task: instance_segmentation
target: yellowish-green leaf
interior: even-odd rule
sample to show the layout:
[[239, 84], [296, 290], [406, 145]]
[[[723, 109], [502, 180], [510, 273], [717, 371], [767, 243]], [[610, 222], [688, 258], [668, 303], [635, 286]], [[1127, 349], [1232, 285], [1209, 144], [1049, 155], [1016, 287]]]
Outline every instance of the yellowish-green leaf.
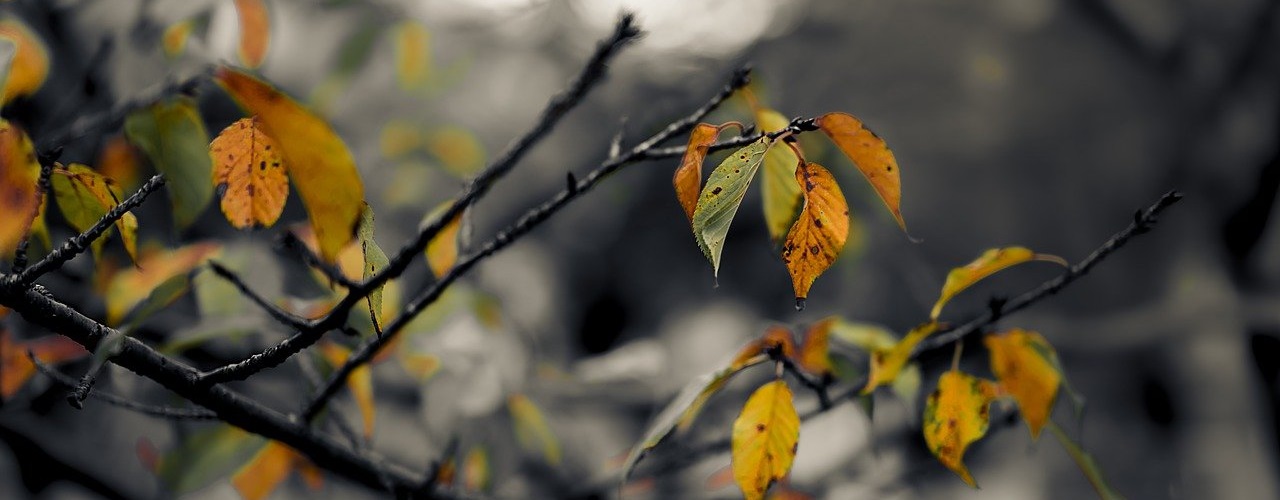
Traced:
[[867, 352], [884, 351], [890, 350], [897, 342], [896, 335], [884, 326], [866, 323], [850, 322], [838, 317], [835, 322], [831, 325], [830, 336], [842, 342], [859, 348]]
[[424, 140], [423, 135], [417, 126], [405, 120], [391, 120], [382, 127], [379, 143], [381, 152], [384, 157], [391, 159], [397, 159], [407, 155], [421, 146]]
[[238, 50], [238, 57], [248, 67], [255, 68], [261, 65], [267, 54], [270, 42], [270, 18], [268, 8], [263, 0], [235, 0], [235, 5], [239, 19], [240, 39]]
[[[761, 183], [762, 203], [766, 225], [775, 247], [781, 247], [785, 237], [796, 221], [803, 204], [801, 184], [796, 181], [796, 172], [799, 160], [791, 148], [780, 143], [769, 148], [764, 161]], [[789, 126], [789, 120], [779, 113], [771, 109], [757, 107], [753, 110], [757, 126], [763, 132], [775, 132]]]
[[508, 406], [513, 422], [516, 435], [521, 446], [526, 450], [541, 453], [550, 465], [559, 465], [561, 458], [561, 450], [559, 442], [549, 426], [541, 410], [527, 397], [521, 394], [513, 394], [508, 397]]
[[8, 18], [0, 21], [0, 39], [6, 40], [14, 44], [14, 52], [0, 96], [0, 104], [4, 104], [16, 98], [31, 95], [40, 89], [47, 77], [50, 65], [48, 49], [38, 35], [17, 18]]
[[[397, 357], [404, 370], [420, 382], [424, 382], [432, 377], [439, 371], [441, 364], [439, 358], [432, 355], [406, 352]], [[382, 350], [385, 351], [390, 350], [387, 348]], [[396, 338], [404, 337], [402, 335]]]
[[196, 221], [213, 197], [212, 168], [208, 152], [209, 138], [194, 100], [183, 97], [158, 103], [149, 108], [132, 113], [125, 121], [125, 131], [130, 140], [146, 153], [157, 170], [164, 174], [175, 222], [180, 229], [185, 229]]
[[729, 228], [751, 182], [757, 172], [772, 141], [765, 137], [732, 153], [713, 171], [706, 185], [702, 190], [696, 206], [692, 222], [694, 234], [705, 254], [713, 266], [713, 272], [717, 277], [721, 259], [721, 254]]
[[213, 181], [223, 214], [233, 227], [238, 229], [271, 227], [277, 221], [283, 210], [288, 196], [288, 181], [285, 164], [279, 145], [262, 128], [256, 117], [242, 118], [224, 129], [209, 145], [209, 154], [214, 168]]
[[1037, 439], [1043, 426], [1048, 422], [1062, 378], [1054, 362], [1054, 348], [1037, 332], [1013, 329], [1007, 332], [985, 335], [984, 342], [989, 352], [991, 368], [1004, 391], [1016, 400], [1023, 418], [1030, 430], [1033, 440]]
[[862, 394], [869, 394], [881, 385], [886, 385], [895, 381], [903, 367], [907, 364], [911, 353], [915, 346], [927, 337], [937, 331], [939, 324], [935, 321], [929, 321], [914, 328], [891, 348], [887, 350], [879, 350], [872, 352], [868, 383], [862, 390]]
[[462, 473], [463, 479], [463, 488], [468, 491], [481, 492], [487, 490], [490, 482], [490, 471], [488, 454], [484, 447], [476, 446], [471, 449], [466, 455], [464, 460]]
[[948, 275], [940, 296], [931, 312], [931, 318], [936, 320], [939, 316], [944, 305], [962, 291], [979, 281], [999, 271], [1015, 265], [1035, 260], [1047, 261], [1067, 266], [1067, 262], [1060, 257], [1044, 254], [1038, 254], [1024, 247], [1006, 247], [989, 249], [972, 262], [962, 267], [952, 269]]
[[[357, 233], [363, 259], [361, 279], [367, 280], [389, 265], [389, 260], [385, 253], [378, 245], [374, 237], [375, 226], [373, 210], [368, 205], [364, 204]], [[369, 293], [367, 300], [375, 331], [380, 335], [383, 322], [383, 291], [386, 283]]]
[[1089, 481], [1102, 500], [1124, 500], [1122, 496], [1109, 486], [1103, 477], [1100, 469], [1092, 455], [1075, 442], [1056, 424], [1051, 421], [1047, 423], [1048, 428], [1061, 443]]
[[308, 212], [322, 258], [333, 263], [341, 249], [353, 239], [364, 197], [363, 186], [352, 155], [342, 140], [324, 121], [273, 87], [245, 73], [225, 67], [215, 72], [215, 80], [237, 101], [252, 114], [257, 114], [264, 130], [278, 142], [284, 154], [289, 174]]
[[674, 173], [672, 182], [678, 201], [684, 210], [688, 219], [692, 223], [702, 183], [702, 165], [708, 153], [709, 147], [717, 138], [720, 128], [714, 125], [706, 123], [699, 123], [692, 130], [680, 165]]
[[[83, 165], [73, 164], [64, 168], [55, 168], [50, 179], [55, 199], [66, 220], [79, 232], [83, 232], [98, 222], [106, 213], [117, 205], [121, 195], [115, 185], [114, 181]], [[138, 223], [136, 217], [131, 213], [126, 212], [122, 218], [116, 220], [115, 225], [119, 232], [125, 248], [131, 259], [137, 261], [136, 236]], [[92, 246], [96, 259], [99, 254], [103, 238], [98, 238]]]
[[967, 485], [977, 488], [976, 483], [962, 461], [967, 447], [985, 435], [989, 422], [989, 405], [998, 393], [994, 383], [957, 371], [948, 371], [940, 377], [937, 388], [927, 399], [923, 417], [923, 435], [929, 449], [941, 463], [959, 475]]
[[486, 159], [486, 153], [483, 145], [472, 131], [456, 126], [440, 126], [427, 131], [423, 137], [427, 151], [436, 158], [445, 169], [457, 176], [463, 178], [470, 177], [484, 167]]
[[901, 196], [900, 172], [895, 157], [883, 140], [866, 127], [860, 120], [846, 113], [833, 112], [820, 117], [815, 121], [819, 127], [857, 167], [881, 198], [901, 228], [906, 231], [900, 208]]
[[167, 57], [174, 58], [183, 53], [195, 25], [195, 19], [188, 19], [174, 23], [164, 30], [161, 41], [163, 51]]
[[806, 332], [800, 347], [797, 362], [802, 369], [820, 376], [830, 376], [832, 372], [832, 364], [829, 356], [830, 348], [829, 336], [833, 325], [837, 322], [837, 317], [829, 317], [812, 324]]
[[750, 396], [733, 425], [731, 458], [734, 478], [748, 500], [758, 500], [763, 498], [770, 485], [783, 479], [789, 472], [796, 454], [799, 436], [800, 420], [794, 407], [793, 394], [782, 379], [764, 384]]
[[0, 119], [0, 213], [6, 214], [0, 220], [0, 257], [11, 257], [19, 243], [30, 231], [32, 222], [37, 216], [40, 209], [40, 199], [37, 184], [40, 174], [40, 167], [30, 140], [20, 127]]
[[835, 262], [846, 242], [850, 228], [848, 206], [833, 176], [825, 168], [815, 163], [809, 163], [795, 171], [796, 180], [801, 186], [805, 202], [801, 214], [786, 236], [782, 257], [792, 278], [797, 309], [802, 309], [812, 283]]
[[429, 33], [421, 23], [411, 20], [401, 22], [393, 28], [394, 50], [396, 65], [396, 77], [401, 88], [407, 90], [416, 90], [421, 88], [427, 83], [431, 64], [430, 39]]
[[[363, 435], [366, 439], [372, 438], [375, 425], [376, 416], [370, 364], [366, 363], [355, 369], [347, 380], [347, 385], [362, 416], [363, 430]], [[321, 345], [321, 353], [332, 367], [340, 367], [347, 361], [351, 354], [351, 350], [338, 344], [324, 341]]]
[[132, 308], [149, 296], [154, 289], [175, 276], [188, 273], [201, 263], [216, 253], [220, 247], [214, 243], [197, 243], [171, 251], [160, 249], [144, 249], [140, 254], [135, 267], [122, 270], [112, 277], [104, 297], [107, 311], [107, 324], [116, 326]]
[[[457, 262], [459, 250], [459, 235], [465, 210], [460, 212], [441, 229], [429, 242], [424, 251], [427, 262], [434, 275], [439, 278], [449, 271]], [[438, 206], [423, 219], [424, 224], [434, 220], [446, 211], [454, 202], [448, 201]]]

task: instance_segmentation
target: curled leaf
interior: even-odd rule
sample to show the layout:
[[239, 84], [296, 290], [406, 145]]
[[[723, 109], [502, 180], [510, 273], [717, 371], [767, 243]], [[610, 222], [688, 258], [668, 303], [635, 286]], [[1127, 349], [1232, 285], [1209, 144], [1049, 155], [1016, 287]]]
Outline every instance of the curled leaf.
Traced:
[[283, 211], [288, 194], [288, 180], [280, 147], [261, 127], [257, 117], [242, 118], [224, 129], [209, 145], [209, 155], [213, 164], [213, 184], [220, 199], [220, 207], [227, 220], [237, 229], [270, 227], [276, 222]]
[[759, 168], [767, 150], [772, 141], [765, 137], [732, 153], [713, 171], [697, 202], [692, 221], [695, 237], [703, 251], [713, 265], [713, 273], [718, 276], [718, 270], [721, 260], [721, 252], [731, 223], [751, 182]]
[[242, 72], [224, 67], [217, 71], [214, 78], [230, 95], [252, 114], [258, 115], [263, 130], [278, 142], [286, 160], [288, 172], [308, 212], [322, 258], [333, 263], [341, 249], [353, 239], [364, 197], [363, 186], [353, 157], [343, 141], [324, 121], [270, 85]]
[[778, 379], [763, 385], [750, 396], [733, 425], [731, 455], [734, 478], [748, 500], [761, 500], [771, 484], [784, 478], [791, 468], [797, 449], [800, 426], [799, 417], [794, 407], [793, 395], [783, 380]]
[[688, 219], [692, 222], [699, 196], [702, 180], [702, 165], [708, 153], [709, 146], [714, 143], [719, 132], [720, 128], [714, 125], [706, 123], [699, 123], [693, 129], [680, 164], [673, 176], [673, 185], [678, 200], [685, 212]]
[[906, 365], [915, 346], [938, 329], [940, 324], [935, 321], [929, 321], [918, 326], [913, 329], [890, 349], [872, 352], [870, 369], [868, 382], [861, 394], [869, 394], [877, 387], [894, 382], [902, 369]]
[[1022, 416], [1029, 428], [1033, 439], [1037, 439], [1043, 426], [1048, 422], [1062, 377], [1055, 363], [1056, 355], [1051, 345], [1039, 333], [1020, 329], [1013, 329], [1007, 332], [987, 335], [983, 338], [990, 355], [991, 368], [1004, 391], [1016, 400]]
[[834, 178], [826, 169], [815, 163], [809, 163], [796, 170], [796, 180], [801, 186], [805, 202], [801, 214], [787, 235], [783, 248], [782, 257], [792, 278], [798, 309], [802, 309], [812, 283], [835, 262], [847, 239], [850, 227], [848, 206]]
[[266, 56], [270, 41], [270, 20], [268, 8], [263, 0], [235, 0], [235, 5], [239, 20], [240, 36], [238, 55], [241, 61], [250, 68], [255, 68], [261, 65]]
[[15, 98], [32, 95], [41, 88], [47, 77], [50, 65], [48, 50], [40, 37], [21, 21], [15, 18], [0, 20], [0, 38], [14, 43], [14, 52], [0, 96], [0, 104], [7, 103]]
[[901, 228], [906, 231], [900, 208], [901, 194], [900, 172], [895, 157], [884, 141], [864, 125], [860, 120], [846, 113], [834, 112], [823, 115], [816, 120], [817, 125], [857, 167], [881, 198]]
[[963, 456], [968, 446], [985, 435], [989, 422], [989, 405], [996, 395], [995, 383], [957, 371], [948, 371], [940, 377], [937, 388], [927, 399], [923, 417], [923, 434], [929, 450], [947, 467], [956, 473], [971, 487], [978, 487], [962, 461]]
[[40, 174], [40, 166], [37, 160], [32, 143], [24, 131], [16, 125], [0, 119], [0, 211], [6, 215], [0, 219], [0, 257], [12, 256], [21, 239], [32, 229], [32, 221], [36, 218], [41, 205], [37, 184]]
[[936, 320], [940, 314], [943, 307], [948, 301], [965, 289], [977, 282], [1008, 267], [1035, 260], [1040, 260], [1056, 263], [1065, 267], [1069, 264], [1060, 257], [1044, 254], [1038, 254], [1024, 247], [1006, 247], [995, 249], [989, 249], [976, 259], [965, 266], [952, 269], [948, 275], [940, 296], [931, 312], [931, 318]]

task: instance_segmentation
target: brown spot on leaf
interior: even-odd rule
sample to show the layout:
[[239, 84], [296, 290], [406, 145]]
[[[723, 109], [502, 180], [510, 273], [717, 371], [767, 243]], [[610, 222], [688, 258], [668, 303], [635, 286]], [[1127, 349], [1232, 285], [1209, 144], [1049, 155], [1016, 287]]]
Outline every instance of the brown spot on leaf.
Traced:
[[722, 188], [721, 187], [717, 187], [713, 189], [711, 193], [713, 195], [718, 195], [722, 190]]

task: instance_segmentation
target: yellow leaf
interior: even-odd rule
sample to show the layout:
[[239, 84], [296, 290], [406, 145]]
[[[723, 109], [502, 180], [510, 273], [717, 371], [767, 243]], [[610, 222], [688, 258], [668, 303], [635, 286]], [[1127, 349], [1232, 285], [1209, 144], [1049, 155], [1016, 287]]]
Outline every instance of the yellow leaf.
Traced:
[[[802, 206], [803, 201], [800, 184], [796, 182], [796, 171], [800, 161], [792, 149], [783, 144], [774, 144], [768, 151], [764, 160], [761, 184], [762, 202], [765, 220], [771, 239], [776, 246], [781, 246], [784, 238], [796, 220]], [[789, 120], [775, 110], [755, 106], [753, 111], [757, 125], [762, 132], [775, 132], [789, 126]]]
[[[465, 209], [445, 225], [429, 242], [424, 252], [428, 264], [434, 275], [439, 278], [445, 275], [457, 262], [459, 250], [459, 243], [458, 239]], [[424, 219], [424, 223], [433, 220], [445, 211], [454, 202], [450, 201], [438, 206]]]
[[845, 113], [833, 112], [820, 117], [815, 121], [819, 127], [855, 165], [866, 178], [883, 201], [901, 228], [907, 230], [900, 211], [901, 191], [900, 173], [895, 157], [883, 140], [866, 127], [856, 118]]
[[[372, 438], [376, 416], [370, 364], [366, 363], [355, 369], [348, 378], [347, 385], [353, 396], [362, 417], [364, 438]], [[330, 342], [321, 343], [322, 354], [332, 367], [342, 366], [351, 355], [351, 351], [343, 346]]]
[[692, 222], [702, 183], [702, 165], [708, 153], [709, 146], [714, 143], [720, 130], [717, 126], [706, 123], [698, 123], [691, 132], [688, 143], [680, 164], [673, 176], [673, 184], [678, 200], [685, 212], [688, 219]]
[[796, 180], [801, 185], [805, 202], [801, 214], [787, 235], [783, 249], [782, 256], [792, 278], [797, 308], [802, 310], [812, 282], [835, 262], [847, 239], [850, 227], [848, 206], [835, 180], [827, 170], [816, 163], [808, 163], [796, 171]]
[[188, 19], [173, 24], [166, 28], [163, 33], [161, 42], [162, 48], [166, 56], [172, 58], [178, 56], [184, 51], [189, 38], [195, 24], [195, 19]]
[[936, 320], [939, 316], [944, 305], [951, 299], [965, 289], [977, 282], [995, 273], [1012, 266], [1034, 260], [1039, 260], [1057, 263], [1065, 267], [1069, 264], [1060, 257], [1035, 253], [1025, 247], [1007, 247], [996, 249], [989, 249], [972, 262], [962, 267], [952, 269], [948, 275], [940, 296], [931, 312], [931, 318]]
[[49, 58], [48, 51], [43, 41], [20, 20], [13, 18], [0, 20], [0, 38], [11, 42], [16, 46], [0, 99], [0, 104], [7, 103], [14, 98], [31, 95], [40, 89], [46, 79], [49, 69]]
[[419, 147], [423, 141], [423, 133], [413, 124], [403, 120], [391, 120], [383, 126], [380, 136], [380, 149], [383, 156], [390, 159], [395, 159], [405, 156]]
[[175, 276], [187, 273], [218, 251], [220, 247], [215, 243], [197, 243], [171, 251], [160, 250], [142, 251], [135, 267], [122, 270], [112, 277], [105, 294], [108, 325], [116, 325], [137, 304], [148, 297], [154, 289]]
[[[120, 195], [114, 181], [83, 165], [72, 164], [68, 166], [55, 168], [50, 179], [55, 199], [65, 218], [78, 232], [83, 232], [98, 222], [106, 213], [117, 205]], [[126, 250], [132, 260], [137, 261], [136, 238], [138, 221], [132, 213], [127, 212], [115, 222], [115, 226], [119, 231]], [[93, 242], [95, 258], [97, 257], [103, 238]]]
[[253, 458], [234, 474], [231, 480], [233, 486], [243, 499], [250, 500], [261, 500], [267, 498], [287, 477], [292, 468], [292, 450], [286, 446], [275, 441], [271, 441], [255, 454]]
[[242, 72], [224, 67], [215, 72], [215, 79], [245, 108], [259, 117], [263, 129], [278, 142], [286, 160], [290, 176], [309, 214], [322, 258], [333, 263], [341, 249], [353, 239], [363, 200], [363, 186], [353, 158], [342, 139], [322, 120], [271, 86]]
[[240, 31], [240, 40], [238, 54], [241, 61], [248, 67], [255, 68], [261, 65], [266, 56], [270, 40], [270, 21], [269, 12], [263, 0], [235, 0], [235, 6], [238, 14]]
[[286, 169], [279, 145], [264, 131], [256, 117], [240, 119], [223, 130], [209, 145], [209, 153], [213, 166], [213, 184], [220, 199], [220, 207], [227, 220], [237, 229], [270, 227], [277, 221], [284, 208], [288, 193], [288, 181]]
[[397, 80], [402, 89], [411, 90], [418, 89], [427, 83], [428, 79], [431, 60], [429, 33], [421, 23], [414, 21], [409, 20], [399, 23], [393, 30], [395, 43], [394, 48]]
[[484, 147], [474, 133], [461, 127], [453, 126], [441, 126], [426, 132], [423, 138], [427, 151], [433, 155], [446, 170], [460, 177], [468, 177], [480, 170], [485, 165], [486, 155]]
[[800, 426], [799, 417], [794, 407], [793, 396], [785, 382], [779, 379], [763, 385], [750, 396], [733, 425], [732, 434], [732, 466], [735, 480], [748, 500], [757, 500], [763, 498], [770, 485], [783, 479], [789, 472], [797, 450]]
[[488, 489], [490, 478], [490, 472], [488, 455], [486, 450], [482, 447], [477, 446], [471, 449], [467, 454], [464, 460], [463, 471], [463, 486], [465, 490], [480, 492]]
[[805, 334], [799, 350], [797, 362], [802, 369], [821, 376], [826, 376], [832, 374], [832, 368], [829, 356], [829, 334], [837, 319], [836, 317], [829, 317], [812, 324]]
[[415, 377], [419, 382], [424, 381], [430, 378], [440, 370], [440, 361], [438, 357], [431, 355], [412, 353], [405, 353], [399, 356], [400, 363], [407, 373]]
[[937, 389], [928, 397], [923, 417], [923, 434], [929, 450], [947, 467], [958, 474], [969, 486], [977, 488], [976, 483], [962, 461], [966, 448], [986, 433], [989, 421], [989, 405], [997, 393], [994, 383], [956, 371], [948, 371], [940, 377]]
[[868, 381], [861, 394], [870, 394], [877, 387], [892, 383], [906, 364], [914, 347], [938, 329], [939, 325], [936, 321], [929, 321], [918, 326], [913, 329], [890, 349], [873, 351], [871, 357], [871, 363]]
[[96, 166], [98, 171], [104, 176], [115, 180], [120, 188], [125, 192], [131, 192], [139, 186], [139, 160], [138, 151], [128, 141], [124, 135], [116, 135], [107, 139], [97, 157]]
[[1033, 440], [1038, 438], [1041, 430], [1049, 419], [1061, 381], [1061, 376], [1053, 360], [1055, 356], [1052, 346], [1037, 332], [1014, 329], [1007, 332], [988, 335], [983, 339], [990, 354], [991, 368], [1004, 390], [1016, 400], [1024, 420], [1028, 424]]
[[30, 350], [42, 363], [55, 364], [88, 356], [89, 352], [84, 347], [68, 338], [58, 335], [52, 335], [25, 341], [13, 341], [9, 331], [0, 326], [0, 402], [9, 399], [36, 373], [37, 368], [27, 355]]
[[37, 185], [40, 169], [31, 141], [20, 127], [0, 119], [0, 213], [6, 214], [0, 220], [0, 257], [12, 256], [21, 239], [26, 236], [40, 207]]
[[540, 451], [545, 459], [552, 465], [558, 465], [561, 460], [561, 451], [559, 443], [546, 421], [540, 409], [528, 398], [521, 394], [513, 394], [508, 397], [508, 407], [512, 417], [517, 437], [522, 447], [531, 451]]

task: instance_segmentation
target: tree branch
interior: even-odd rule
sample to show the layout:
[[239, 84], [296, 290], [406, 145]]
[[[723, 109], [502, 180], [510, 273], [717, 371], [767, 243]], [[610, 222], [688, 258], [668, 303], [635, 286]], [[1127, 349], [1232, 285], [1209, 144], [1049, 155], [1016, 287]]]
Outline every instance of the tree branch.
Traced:
[[[177, 408], [148, 405], [131, 400], [124, 397], [100, 391], [88, 393], [88, 396], [127, 410], [150, 416], [168, 419], [181, 420], [210, 420], [219, 418], [216, 414], [208, 410], [196, 408]], [[55, 370], [38, 359], [32, 352], [27, 351], [28, 357], [40, 372], [55, 382], [69, 389], [74, 389], [79, 385], [77, 381]]]
[[299, 330], [308, 328], [311, 324], [305, 319], [288, 312], [273, 304], [254, 291], [236, 274], [217, 261], [211, 260], [207, 262], [215, 274], [234, 285], [240, 293], [246, 296], [278, 322]]

